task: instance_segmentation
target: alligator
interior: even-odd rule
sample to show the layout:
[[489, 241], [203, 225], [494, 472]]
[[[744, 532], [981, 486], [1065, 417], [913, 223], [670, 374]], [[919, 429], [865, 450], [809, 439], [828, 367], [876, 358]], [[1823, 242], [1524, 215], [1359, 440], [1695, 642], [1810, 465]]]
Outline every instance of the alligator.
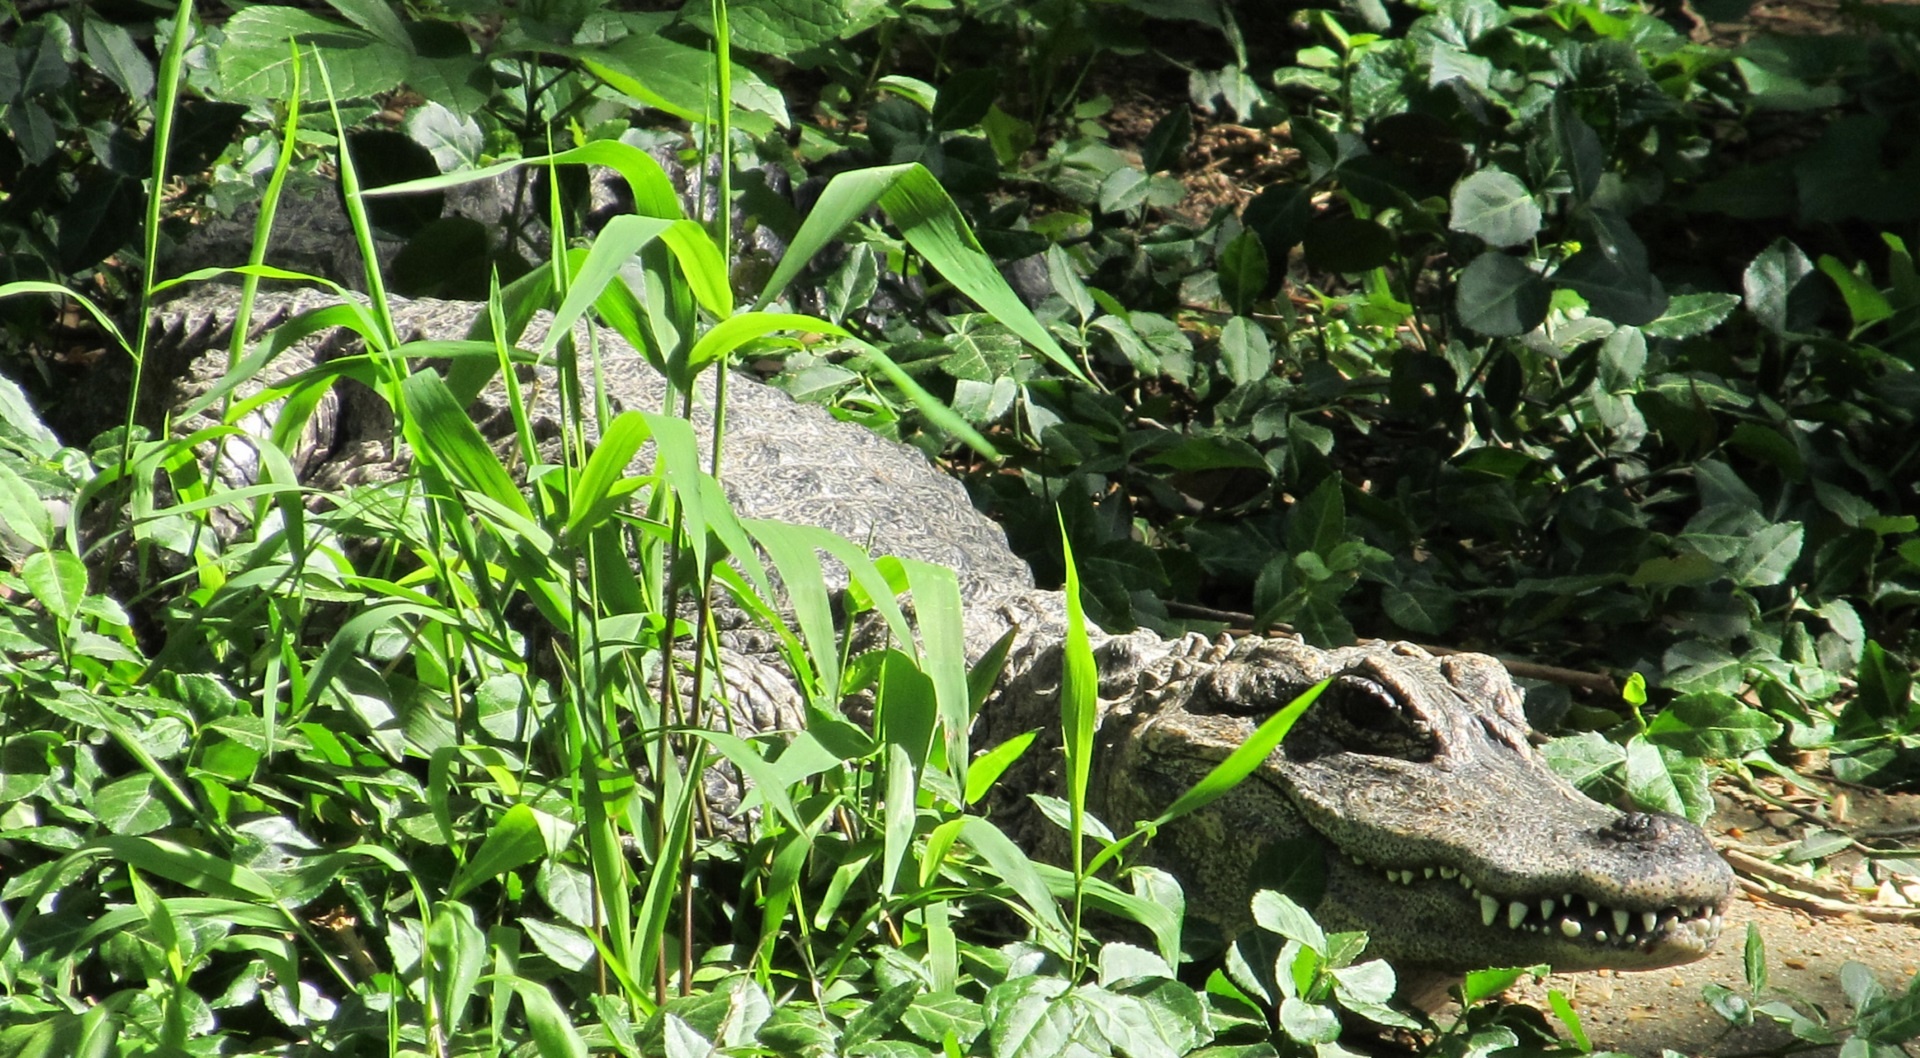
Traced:
[[[1549, 964], [1559, 970], [1655, 968], [1702, 958], [1717, 939], [1734, 879], [1702, 830], [1679, 817], [1611, 808], [1590, 799], [1550, 770], [1533, 744], [1518, 690], [1498, 661], [1478, 654], [1434, 657], [1412, 644], [1375, 642], [1324, 651], [1289, 638], [1104, 633], [1090, 632], [1099, 672], [1098, 745], [1089, 810], [1116, 825], [1151, 818], [1246, 739], [1258, 724], [1321, 679], [1333, 682], [1258, 770], [1226, 797], [1150, 839], [1141, 858], [1180, 879], [1191, 914], [1231, 932], [1247, 923], [1250, 895], [1307, 871], [1320, 879], [1305, 901], [1325, 927], [1367, 931], [1370, 950], [1404, 968], [1453, 973], [1488, 965]], [[1014, 632], [1000, 681], [982, 707], [972, 736], [984, 748], [1036, 728], [1043, 737], [1005, 776], [991, 808], [1002, 828], [1039, 855], [1060, 858], [1065, 842], [1024, 794], [1059, 792], [1058, 698], [1067, 616], [1061, 594], [1038, 589], [997, 526], [970, 506], [963, 488], [914, 451], [742, 375], [728, 385], [727, 490], [740, 515], [817, 525], [885, 552], [955, 568], [962, 589], [970, 658]], [[407, 458], [380, 397], [361, 387], [337, 386], [311, 420], [296, 466], [304, 479], [327, 487], [403, 474]], [[211, 284], [157, 309], [154, 363], [182, 365], [162, 403], [179, 410], [222, 378], [238, 292]], [[737, 721], [765, 730], [802, 724], [802, 701], [774, 657], [750, 636], [730, 640], [725, 671]], [[604, 386], [613, 408], [658, 409], [665, 383], [614, 334], [599, 335]], [[393, 299], [391, 314], [404, 336], [461, 340], [483, 312], [473, 303]], [[323, 330], [292, 345], [235, 392], [242, 395], [355, 348], [351, 336]], [[254, 336], [335, 297], [310, 291], [261, 294], [252, 322]], [[470, 409], [483, 434], [509, 446], [514, 428], [497, 381]], [[553, 436], [557, 410], [549, 368], [530, 373], [535, 434]], [[713, 395], [710, 376], [695, 418], [703, 438]], [[267, 405], [242, 425], [264, 434], [276, 409]], [[229, 452], [221, 471], [237, 482], [251, 471]], [[548, 324], [540, 313], [519, 341], [533, 347]], [[172, 422], [181, 435], [206, 425], [205, 413]]]

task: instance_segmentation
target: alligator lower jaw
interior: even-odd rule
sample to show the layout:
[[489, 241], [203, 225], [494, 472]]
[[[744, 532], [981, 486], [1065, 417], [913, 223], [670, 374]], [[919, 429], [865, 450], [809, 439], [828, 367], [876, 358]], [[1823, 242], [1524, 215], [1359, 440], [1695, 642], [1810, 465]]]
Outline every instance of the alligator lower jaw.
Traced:
[[[1465, 914], [1478, 915], [1478, 928], [1491, 935], [1491, 946], [1512, 952], [1510, 962], [1545, 961], [1562, 971], [1600, 968], [1651, 969], [1693, 961], [1710, 952], [1722, 929], [1726, 902], [1627, 908], [1574, 891], [1520, 898], [1492, 893], [1478, 887], [1470, 876], [1452, 867], [1382, 869], [1347, 853], [1359, 876], [1398, 889], [1432, 888], [1448, 890], [1447, 902]], [[1462, 947], [1480, 949], [1490, 945], [1469, 944]]]

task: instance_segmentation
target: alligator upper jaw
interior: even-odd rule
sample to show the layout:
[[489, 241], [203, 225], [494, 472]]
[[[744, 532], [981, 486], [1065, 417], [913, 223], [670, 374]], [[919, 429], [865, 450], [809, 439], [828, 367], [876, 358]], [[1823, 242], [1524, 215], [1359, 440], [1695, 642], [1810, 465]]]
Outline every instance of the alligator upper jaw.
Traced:
[[1450, 866], [1384, 867], [1329, 849], [1326, 896], [1314, 914], [1332, 928], [1361, 928], [1370, 931], [1369, 950], [1400, 964], [1454, 970], [1489, 965], [1548, 963], [1558, 972], [1608, 968], [1642, 971], [1694, 961], [1708, 954], [1722, 930], [1726, 897], [1702, 903], [1610, 903], [1566, 886], [1555, 892], [1497, 892]]

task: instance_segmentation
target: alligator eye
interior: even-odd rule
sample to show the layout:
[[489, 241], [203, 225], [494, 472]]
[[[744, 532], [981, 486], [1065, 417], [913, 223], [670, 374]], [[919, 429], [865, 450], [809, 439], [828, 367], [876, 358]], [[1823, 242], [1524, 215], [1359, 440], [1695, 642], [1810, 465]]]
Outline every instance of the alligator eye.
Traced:
[[1431, 728], [1409, 710], [1390, 689], [1369, 679], [1346, 677], [1335, 681], [1309, 716], [1314, 716], [1314, 726], [1323, 738], [1337, 744], [1345, 751], [1410, 760], [1431, 760], [1438, 749]]

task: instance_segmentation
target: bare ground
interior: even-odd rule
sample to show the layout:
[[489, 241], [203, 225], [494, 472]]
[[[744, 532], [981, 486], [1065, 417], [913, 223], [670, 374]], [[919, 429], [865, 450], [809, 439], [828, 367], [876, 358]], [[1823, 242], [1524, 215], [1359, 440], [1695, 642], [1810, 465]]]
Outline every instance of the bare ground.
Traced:
[[[1845, 1023], [1853, 1016], [1840, 983], [1841, 965], [1852, 960], [1867, 966], [1887, 991], [1904, 990], [1920, 971], [1920, 911], [1912, 907], [1920, 882], [1886, 870], [1888, 857], [1920, 842], [1920, 797], [1860, 790], [1811, 792], [1776, 780], [1764, 780], [1751, 789], [1721, 788], [1721, 809], [1709, 829], [1741, 875], [1742, 887], [1727, 915], [1727, 928], [1714, 954], [1697, 964], [1640, 973], [1599, 972], [1557, 975], [1516, 988], [1508, 998], [1547, 1010], [1547, 990], [1558, 989], [1570, 998], [1595, 1048], [1658, 1057], [1663, 1050], [1717, 1058], [1782, 1052], [1795, 1042], [1785, 1027], [1762, 1017], [1752, 1026], [1734, 1030], [1702, 1000], [1701, 987], [1712, 982], [1744, 994], [1743, 947], [1749, 922], [1757, 926], [1766, 946], [1770, 990], [1760, 1000], [1797, 999], [1802, 1010], [1820, 1009], [1830, 1020]], [[1846, 832], [1858, 843], [1816, 871], [1775, 863], [1779, 856], [1756, 855], [1756, 850], [1784, 850], [1815, 830]], [[1870, 866], [1861, 850], [1870, 847], [1881, 853]]]

